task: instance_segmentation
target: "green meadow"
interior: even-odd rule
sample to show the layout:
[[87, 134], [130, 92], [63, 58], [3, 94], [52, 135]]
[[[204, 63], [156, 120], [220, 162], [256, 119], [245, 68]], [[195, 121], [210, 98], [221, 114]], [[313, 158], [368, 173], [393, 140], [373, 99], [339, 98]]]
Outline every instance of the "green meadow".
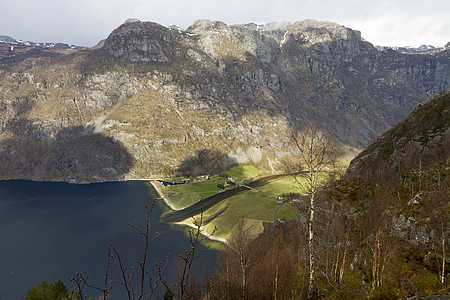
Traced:
[[[250, 188], [243, 192], [225, 199], [207, 210], [203, 212], [203, 225], [208, 233], [214, 232], [214, 236], [220, 238], [227, 238], [236, 224], [241, 220], [244, 220], [244, 225], [248, 228], [251, 235], [256, 236], [264, 230], [264, 224], [269, 227], [273, 223], [275, 210], [280, 206], [278, 196], [291, 193], [304, 194], [304, 191], [300, 189], [293, 178], [287, 176], [278, 178], [254, 189]], [[190, 180], [192, 183], [161, 188], [162, 193], [173, 205], [177, 209], [184, 209], [206, 197], [219, 193], [222, 189], [218, 186], [228, 183], [228, 178], [216, 176], [207, 180], [201, 177], [199, 181]], [[233, 178], [234, 182], [245, 184], [247, 182], [257, 179], [261, 171], [253, 166], [237, 166], [224, 173], [227, 176]], [[287, 203], [280, 208], [276, 217], [278, 219], [290, 220], [295, 219], [297, 210], [293, 205]], [[194, 218], [198, 218], [201, 216], [197, 215], [186, 219], [183, 223], [192, 224]], [[224, 187], [231, 188], [234, 186]]]

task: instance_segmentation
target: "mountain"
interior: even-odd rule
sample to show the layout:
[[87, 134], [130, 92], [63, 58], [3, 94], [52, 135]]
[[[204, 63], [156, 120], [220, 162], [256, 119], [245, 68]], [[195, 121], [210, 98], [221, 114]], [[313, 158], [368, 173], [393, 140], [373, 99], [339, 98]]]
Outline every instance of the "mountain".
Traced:
[[[351, 163], [338, 189], [344, 193], [336, 193], [337, 197], [353, 206], [355, 222], [354, 228], [355, 232], [367, 231], [364, 236], [368, 241], [375, 236], [366, 229], [367, 224], [379, 224], [374, 227], [378, 232], [378, 237], [383, 236], [384, 240], [380, 243], [389, 248], [389, 262], [385, 266], [385, 283], [381, 291], [385, 296], [379, 298], [388, 298], [386, 292], [395, 293], [403, 289], [410, 295], [414, 294], [423, 296], [437, 294], [448, 295], [448, 250], [446, 246], [450, 231], [450, 90], [447, 90], [419, 104], [398, 124], [381, 136], [357, 156]], [[408, 273], [408, 281], [403, 283], [393, 280], [389, 283], [389, 278], [405, 278]], [[360, 253], [365, 252], [361, 246]], [[421, 280], [427, 277], [426, 281]]]
[[421, 45], [419, 46], [407, 46], [403, 48], [410, 50], [408, 51], [417, 52], [424, 52], [437, 50], [435, 49], [437, 48], [431, 45]]
[[60, 43], [42, 43], [26, 42], [7, 36], [0, 36], [0, 62], [4, 65], [16, 64], [21, 62], [26, 59], [32, 58], [53, 57], [64, 55], [68, 54], [77, 50], [82, 49], [82, 47]]
[[[359, 185], [352, 190], [354, 207], [360, 205], [355, 211], [360, 210], [369, 215], [382, 213], [391, 217], [384, 219], [389, 226], [385, 232], [397, 241], [396, 260], [401, 261], [413, 269], [419, 269], [412, 264], [425, 265], [428, 271], [439, 273], [440, 282], [445, 286], [444, 275], [448, 267], [448, 251], [445, 247], [450, 233], [450, 132], [450, 89], [449, 89], [419, 104], [398, 124], [381, 136], [355, 158], [347, 170], [342, 182], [351, 186]], [[428, 258], [431, 252], [435, 257], [435, 261], [439, 261], [440, 266], [432, 266]], [[448, 293], [448, 283], [446, 288], [439, 293]], [[417, 272], [413, 276], [424, 277]], [[363, 219], [356, 224], [364, 224]], [[417, 259], [409, 260], [413, 255]], [[370, 207], [374, 208], [371, 212]]]
[[[155, 23], [129, 20], [113, 31], [105, 41], [102, 48], [74, 50], [49, 57], [36, 55], [19, 60], [0, 59], [0, 160], [2, 167], [0, 178], [25, 178], [41, 180], [96, 181], [140, 178], [176, 173], [185, 161], [196, 161], [206, 152], [213, 156], [216, 165], [224, 167], [237, 163], [251, 163], [270, 170], [279, 169], [280, 161], [291, 154], [288, 136], [289, 128], [299, 127], [306, 122], [314, 122], [331, 131], [346, 147], [363, 148], [402, 119], [412, 108], [425, 99], [448, 88], [450, 75], [448, 47], [423, 54], [405, 53], [391, 49], [379, 49], [363, 39], [359, 32], [334, 23], [309, 20], [287, 23], [228, 25], [220, 21], [199, 20], [185, 30], [174, 27], [168, 28]], [[194, 173], [208, 172], [199, 163]]]
[[431, 53], [434, 51], [441, 51], [447, 47], [447, 46], [441, 48], [437, 48], [431, 45], [421, 45], [419, 46], [412, 46], [396, 47], [378, 46], [376, 47], [380, 50], [389, 50], [387, 49], [398, 51], [405, 54], [424, 54]]
[[29, 41], [25, 41], [19, 40], [9, 36], [0, 35], [0, 43], [5, 43], [13, 45], [17, 45], [33, 47], [55, 48], [60, 49], [80, 49], [85, 47], [83, 47], [64, 43], [51, 43], [47, 42], [43, 43], [38, 43]]

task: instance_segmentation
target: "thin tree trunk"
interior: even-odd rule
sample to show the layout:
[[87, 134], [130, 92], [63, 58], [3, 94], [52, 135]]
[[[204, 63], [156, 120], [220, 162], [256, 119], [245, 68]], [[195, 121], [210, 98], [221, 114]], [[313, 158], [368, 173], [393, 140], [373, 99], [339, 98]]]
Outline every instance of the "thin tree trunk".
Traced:
[[245, 263], [243, 259], [243, 251], [241, 247], [240, 259], [241, 263], [242, 281], [242, 295], [241, 299], [243, 300], [245, 299], [245, 295], [246, 279]]
[[278, 284], [278, 278], [279, 268], [278, 257], [278, 253], [277, 256], [276, 268], [275, 281], [275, 287], [274, 300], [277, 300]]
[[372, 281], [372, 289], [373, 289], [378, 286], [378, 279], [379, 255], [379, 247], [380, 249], [379, 242], [379, 230], [381, 229], [377, 229], [376, 235], [375, 238], [375, 243], [373, 251], [373, 258]]
[[443, 227], [442, 230], [442, 266], [441, 281], [442, 285], [444, 283], [445, 275], [445, 263], [446, 259], [445, 254], [445, 235]]
[[338, 245], [336, 253], [336, 259], [334, 263], [333, 261], [333, 278], [336, 282], [337, 278], [337, 273], [339, 262], [340, 251], [341, 245], [341, 239], [339, 239]]
[[315, 208], [314, 201], [314, 192], [312, 192], [311, 195], [310, 206], [309, 227], [308, 248], [309, 246], [309, 277], [308, 294], [308, 298], [312, 298], [313, 294], [314, 274], [315, 261], [314, 260], [314, 246], [313, 239], [314, 235], [313, 232], [314, 212]]
[[340, 284], [342, 281], [343, 276], [344, 272], [345, 264], [346, 261], [347, 247], [349, 237], [349, 233], [347, 231], [347, 236], [344, 248], [344, 251], [343, 258], [340, 270], [339, 281]]

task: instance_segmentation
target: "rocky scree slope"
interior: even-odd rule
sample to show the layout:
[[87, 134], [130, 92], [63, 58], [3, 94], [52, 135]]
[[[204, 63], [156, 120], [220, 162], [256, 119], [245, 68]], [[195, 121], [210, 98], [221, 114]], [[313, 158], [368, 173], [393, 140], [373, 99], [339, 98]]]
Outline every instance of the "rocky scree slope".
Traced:
[[[131, 179], [174, 173], [182, 162], [196, 156], [201, 150], [214, 153], [216, 162], [224, 167], [236, 163], [249, 163], [275, 170], [282, 159], [291, 153], [287, 132], [290, 127], [298, 127], [306, 121], [317, 122], [330, 130], [344, 144], [360, 149], [396, 123], [421, 101], [449, 87], [449, 48], [441, 49], [430, 54], [405, 54], [392, 50], [379, 50], [361, 38], [360, 33], [334, 23], [307, 20], [294, 23], [257, 25], [251, 24], [229, 26], [221, 22], [200, 20], [185, 30], [165, 27], [155, 23], [130, 20], [114, 30], [106, 40], [102, 49], [82, 49], [73, 54], [50, 58], [42, 57], [26, 59], [20, 62], [0, 61], [0, 159], [2, 163], [0, 178], [25, 178], [42, 180], [93, 181]], [[98, 157], [103, 157], [103, 164], [96, 166]], [[92, 145], [88, 152], [83, 150], [85, 144]], [[209, 171], [197, 167], [197, 173]]]

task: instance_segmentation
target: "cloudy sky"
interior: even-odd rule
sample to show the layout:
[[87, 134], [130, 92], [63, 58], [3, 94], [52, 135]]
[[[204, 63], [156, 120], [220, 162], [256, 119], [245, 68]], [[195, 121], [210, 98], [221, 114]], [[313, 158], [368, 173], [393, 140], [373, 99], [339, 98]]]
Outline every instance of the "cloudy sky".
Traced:
[[251, 22], [259, 24], [275, 21], [293, 21], [309, 19], [332, 21], [362, 32], [362, 37], [375, 45], [398, 46], [429, 44], [441, 47], [450, 41], [450, 0], [376, 0], [372, 1], [354, 0], [190, 0], [15, 0], [2, 3], [0, 13], [0, 35], [8, 35], [19, 39], [40, 42], [62, 42], [85, 46], [94, 46], [99, 41], [107, 37], [111, 31], [129, 18], [137, 18], [143, 21], [153, 21], [166, 26], [175, 25], [185, 28], [198, 19], [220, 20], [230, 25]]

